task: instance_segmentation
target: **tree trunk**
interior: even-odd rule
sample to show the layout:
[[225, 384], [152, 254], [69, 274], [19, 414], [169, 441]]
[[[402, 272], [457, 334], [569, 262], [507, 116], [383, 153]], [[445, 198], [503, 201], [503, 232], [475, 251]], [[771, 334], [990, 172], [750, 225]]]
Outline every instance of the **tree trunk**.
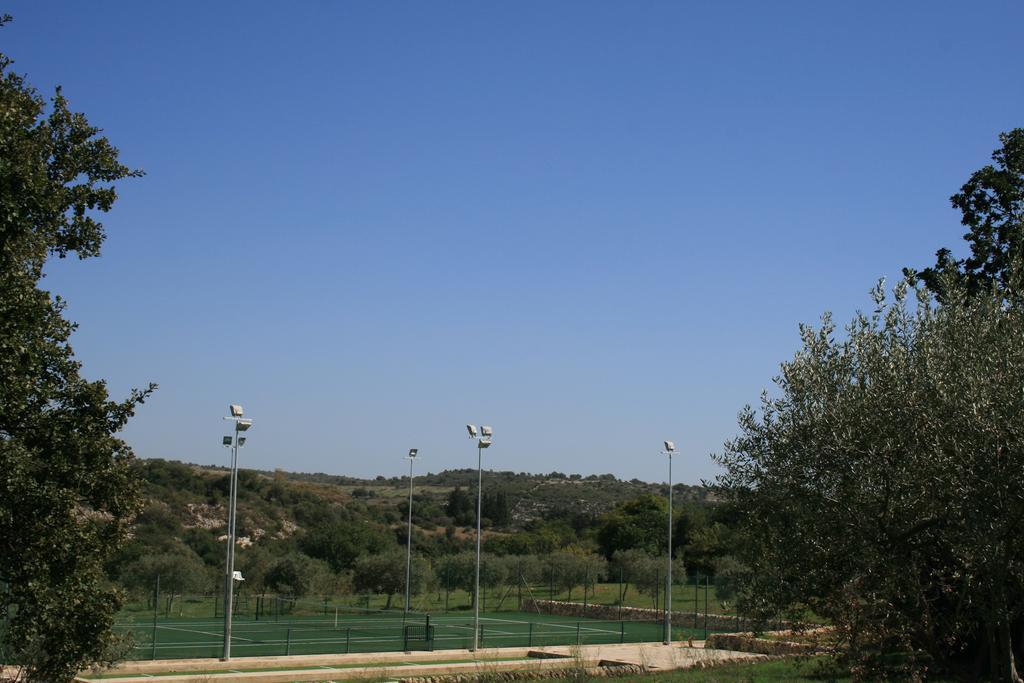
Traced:
[[1005, 618], [1000, 620], [995, 625], [987, 624], [986, 630], [988, 637], [991, 680], [1006, 683], [1021, 683], [1022, 680], [1017, 670], [1012, 644], [1012, 639], [1009, 622]]
[[1013, 648], [1011, 631], [1009, 621], [1003, 618], [998, 625], [999, 669], [996, 673], [996, 679], [1010, 683], [1021, 683], [1022, 680], [1017, 670]]

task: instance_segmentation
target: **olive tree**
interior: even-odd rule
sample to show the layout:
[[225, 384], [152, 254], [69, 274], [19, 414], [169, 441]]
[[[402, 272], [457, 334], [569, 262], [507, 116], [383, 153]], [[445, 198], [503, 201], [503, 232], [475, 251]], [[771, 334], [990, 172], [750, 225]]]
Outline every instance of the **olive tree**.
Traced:
[[[951, 275], [942, 284], [940, 305], [927, 290], [900, 283], [888, 298], [881, 284], [873, 291], [873, 311], [858, 315], [840, 332], [827, 314], [819, 327], [801, 327], [802, 348], [781, 367], [776, 392], [762, 394], [759, 412], [749, 407], [740, 414], [740, 433], [717, 458], [725, 471], [717, 480], [718, 489], [737, 509], [743, 538], [737, 559], [749, 569], [741, 599], [745, 610], [766, 616], [787, 610], [796, 615], [808, 608], [834, 622], [856, 672], [864, 679], [882, 675], [881, 667], [896, 668], [895, 675], [912, 676], [937, 665], [968, 668], [970, 676], [1015, 682], [1024, 633], [1024, 545], [1020, 533], [1024, 507], [1024, 313], [994, 287], [978, 294]], [[1020, 283], [1019, 261], [1013, 279]]]

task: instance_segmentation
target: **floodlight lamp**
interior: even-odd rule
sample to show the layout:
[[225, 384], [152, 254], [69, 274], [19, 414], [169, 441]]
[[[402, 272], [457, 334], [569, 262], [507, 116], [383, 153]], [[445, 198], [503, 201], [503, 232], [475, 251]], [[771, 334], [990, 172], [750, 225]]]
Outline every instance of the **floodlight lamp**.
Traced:
[[227, 447], [232, 445], [232, 437], [230, 436], [224, 436], [222, 441], [222, 445]]
[[238, 442], [238, 446], [243, 448], [246, 442], [246, 437], [239, 437]]
[[418, 449], [414, 448], [410, 449], [409, 450], [408, 458], [413, 458], [417, 457], [418, 451]]
[[238, 418], [242, 417], [244, 413], [242, 406], [235, 404], [230, 404], [230, 410], [231, 416]]
[[674, 442], [666, 440], [664, 443], [664, 447], [666, 452], [671, 453], [675, 452], [676, 448]]
[[243, 577], [241, 572], [237, 570], [233, 572], [232, 578], [234, 581], [238, 581], [241, 582], [245, 580]]
[[487, 438], [480, 438], [478, 442], [480, 448], [488, 448], [492, 443], [491, 439]]
[[493, 432], [491, 426], [481, 426], [480, 430], [483, 437], [491, 437]]
[[252, 425], [252, 420], [248, 419], [240, 419], [236, 421], [236, 427], [238, 431], [245, 431], [249, 429]]
[[470, 438], [475, 438], [478, 432], [476, 426], [471, 424], [467, 424], [466, 427]]

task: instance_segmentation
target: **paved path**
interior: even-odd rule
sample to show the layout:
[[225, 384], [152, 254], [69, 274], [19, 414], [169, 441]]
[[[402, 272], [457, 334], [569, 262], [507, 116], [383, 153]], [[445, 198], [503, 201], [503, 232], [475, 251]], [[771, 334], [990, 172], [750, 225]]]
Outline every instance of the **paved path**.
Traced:
[[331, 681], [361, 678], [389, 679], [450, 674], [494, 673], [511, 670], [537, 670], [583, 666], [590, 667], [614, 662], [641, 666], [654, 670], [687, 668], [703, 662], [728, 660], [743, 661], [762, 659], [764, 655], [706, 649], [700, 641], [690, 648], [687, 644], [667, 646], [655, 643], [611, 645], [565, 646], [541, 648], [489, 648], [478, 651], [477, 656], [467, 650], [447, 650], [434, 652], [299, 656], [281, 657], [238, 658], [228, 662], [209, 659], [128, 662], [104, 674], [103, 683], [135, 683], [156, 679], [164, 683], [213, 683], [217, 681], [255, 681], [259, 683], [284, 683], [294, 681]]

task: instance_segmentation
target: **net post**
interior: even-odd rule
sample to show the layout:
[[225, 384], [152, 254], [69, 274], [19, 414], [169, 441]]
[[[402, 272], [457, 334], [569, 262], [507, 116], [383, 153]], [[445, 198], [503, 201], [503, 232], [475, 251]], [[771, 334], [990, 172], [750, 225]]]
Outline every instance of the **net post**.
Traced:
[[350, 653], [351, 637], [351, 627], [346, 628], [346, 648], [345, 653], [348, 654]]
[[528, 627], [528, 647], [533, 647], [533, 623], [534, 622], [530, 621]]
[[339, 612], [337, 606], [335, 609], [334, 622], [334, 627], [336, 631], [338, 627]]
[[624, 643], [625, 641], [625, 623], [624, 621], [620, 621], [620, 644]]
[[576, 622], [576, 644], [577, 646], [581, 645], [581, 633], [580, 622]]
[[288, 627], [286, 638], [286, 648], [285, 655], [288, 656], [290, 655], [290, 645], [292, 629]]

